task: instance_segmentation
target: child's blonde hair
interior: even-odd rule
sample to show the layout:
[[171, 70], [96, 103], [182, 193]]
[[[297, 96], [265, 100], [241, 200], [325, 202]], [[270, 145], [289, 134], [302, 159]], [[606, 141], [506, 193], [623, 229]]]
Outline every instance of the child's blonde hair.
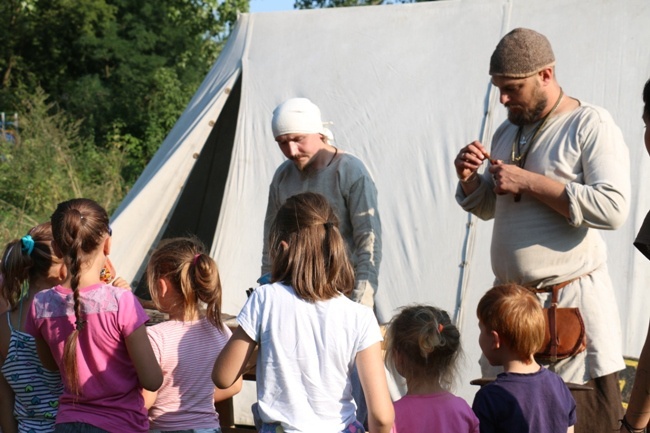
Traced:
[[151, 256], [147, 268], [147, 280], [151, 297], [157, 308], [161, 310], [157, 287], [159, 279], [164, 279], [170, 284], [172, 289], [180, 293], [181, 305], [172, 306], [172, 309], [182, 308], [185, 317], [191, 317], [196, 313], [202, 312], [200, 301], [206, 304], [205, 315], [209, 321], [220, 329], [222, 328], [221, 306], [222, 290], [220, 278], [217, 266], [214, 260], [205, 253], [202, 243], [197, 238], [173, 238], [161, 241]]
[[485, 293], [479, 302], [477, 309], [478, 318], [488, 331], [495, 331], [522, 360], [527, 360], [540, 349], [543, 344], [546, 324], [542, 308], [536, 296], [527, 289], [516, 284], [507, 284], [493, 287]]
[[459, 329], [452, 323], [447, 311], [428, 305], [411, 305], [403, 308], [393, 318], [388, 325], [386, 336], [386, 362], [389, 367], [397, 367], [401, 375], [405, 377], [408, 383], [429, 383], [437, 381], [442, 388], [449, 390], [453, 387], [458, 371], [457, 363], [462, 354]]

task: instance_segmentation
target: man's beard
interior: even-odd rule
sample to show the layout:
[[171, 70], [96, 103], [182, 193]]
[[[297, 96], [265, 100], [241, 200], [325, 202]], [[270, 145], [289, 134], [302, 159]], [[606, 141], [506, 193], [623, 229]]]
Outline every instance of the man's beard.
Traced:
[[508, 118], [511, 123], [518, 126], [522, 126], [532, 124], [540, 120], [540, 117], [547, 105], [548, 100], [546, 96], [540, 92], [535, 91], [534, 97], [538, 98], [532, 109], [520, 106], [517, 106], [518, 110], [514, 112], [508, 107]]

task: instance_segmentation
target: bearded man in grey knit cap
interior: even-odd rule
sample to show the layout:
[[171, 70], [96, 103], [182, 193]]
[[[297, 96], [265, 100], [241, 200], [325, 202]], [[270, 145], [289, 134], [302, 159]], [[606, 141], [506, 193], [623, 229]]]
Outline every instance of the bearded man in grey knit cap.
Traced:
[[[619, 312], [606, 262], [606, 246], [598, 230], [614, 230], [623, 224], [628, 214], [630, 193], [629, 156], [622, 134], [607, 111], [564, 94], [556, 78], [554, 53], [546, 37], [530, 29], [518, 28], [503, 37], [492, 54], [489, 71], [493, 84], [500, 93], [500, 101], [508, 110], [508, 118], [495, 132], [490, 150], [477, 140], [461, 148], [453, 163], [459, 179], [456, 198], [461, 207], [485, 220], [494, 219], [491, 249], [492, 267], [498, 284], [515, 283], [531, 288], [547, 308], [551, 302], [552, 286], [558, 286], [558, 307], [577, 307], [582, 316], [586, 335], [586, 349], [564, 357], [546, 357], [541, 364], [559, 374], [567, 383], [586, 384], [594, 390], [573, 390], [577, 405], [575, 432], [611, 431], [617, 428], [623, 411], [616, 373], [624, 368]], [[482, 361], [483, 376], [493, 376], [498, 372]], [[481, 174], [478, 170], [486, 160], [488, 165]]]

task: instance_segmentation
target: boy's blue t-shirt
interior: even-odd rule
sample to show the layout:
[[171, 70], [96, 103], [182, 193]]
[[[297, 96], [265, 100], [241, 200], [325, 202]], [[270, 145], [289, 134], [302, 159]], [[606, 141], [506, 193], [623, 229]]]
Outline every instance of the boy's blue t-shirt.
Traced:
[[481, 388], [475, 396], [472, 408], [479, 420], [481, 433], [553, 433], [566, 432], [568, 428], [576, 423], [576, 403], [568, 388], [560, 376], [542, 367], [538, 372], [530, 374], [508, 373], [502, 373], [498, 375], [495, 381]]

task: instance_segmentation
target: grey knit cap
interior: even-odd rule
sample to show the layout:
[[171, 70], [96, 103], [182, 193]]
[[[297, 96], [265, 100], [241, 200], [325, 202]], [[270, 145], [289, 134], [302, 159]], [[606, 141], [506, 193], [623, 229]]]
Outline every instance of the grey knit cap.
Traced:
[[545, 36], [533, 30], [522, 28], [516, 28], [504, 36], [500, 41], [490, 59], [490, 65], [489, 74], [493, 76], [501, 76], [513, 78], [523, 78], [528, 77], [538, 72], [547, 67], [555, 65], [555, 57], [549, 41]]

